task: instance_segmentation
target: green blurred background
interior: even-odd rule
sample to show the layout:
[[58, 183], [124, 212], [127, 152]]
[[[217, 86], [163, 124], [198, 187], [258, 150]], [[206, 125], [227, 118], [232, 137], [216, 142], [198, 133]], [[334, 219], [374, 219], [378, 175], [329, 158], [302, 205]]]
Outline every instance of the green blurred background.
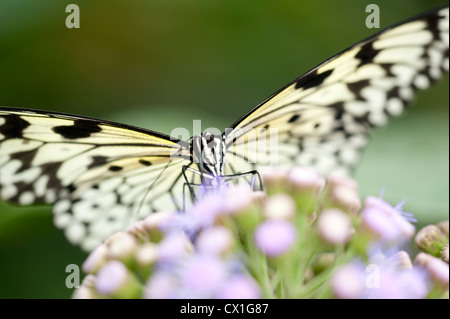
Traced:
[[[251, 108], [284, 85], [337, 52], [376, 32], [365, 27], [365, 6], [375, 2], [381, 9], [381, 28], [440, 5], [445, 1], [416, 0], [400, 1], [339, 1], [183, 0], [138, 0], [104, 1], [0, 0], [0, 105], [43, 109], [95, 117], [122, 122], [168, 133], [175, 127], [192, 128], [192, 119], [201, 119], [204, 127], [226, 128]], [[449, 165], [448, 76], [440, 83], [419, 95], [408, 115], [392, 122], [387, 128], [376, 131], [355, 176], [359, 182], [362, 195], [378, 195], [382, 187], [386, 187], [385, 198], [394, 204], [404, 199], [408, 199], [405, 209], [419, 217], [418, 227], [449, 218]], [[81, 264], [87, 255], [69, 244], [60, 232], [52, 226], [51, 207], [17, 207], [0, 201], [0, 298], [69, 298], [73, 291], [65, 287], [67, 264]], [[70, 3], [79, 4], [81, 14], [81, 29], [67, 29], [65, 8]]]

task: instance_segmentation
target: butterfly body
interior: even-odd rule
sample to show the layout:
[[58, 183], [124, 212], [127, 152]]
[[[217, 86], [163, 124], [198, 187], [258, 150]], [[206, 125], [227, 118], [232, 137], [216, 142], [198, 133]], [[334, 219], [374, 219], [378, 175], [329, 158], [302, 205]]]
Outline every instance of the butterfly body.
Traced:
[[201, 172], [213, 176], [225, 176], [224, 166], [226, 151], [226, 146], [222, 135], [215, 135], [212, 133], [207, 131], [202, 134], [192, 137], [192, 148], [193, 162], [198, 164], [199, 170]]
[[359, 155], [368, 142], [368, 137], [372, 129], [386, 124], [390, 118], [401, 115], [418, 90], [426, 88], [449, 70], [449, 8], [445, 6], [417, 16], [390, 27], [350, 47], [309, 71], [281, 89], [248, 112], [221, 135], [206, 132], [185, 141], [156, 132], [119, 123], [54, 112], [5, 107], [0, 107], [0, 198], [21, 205], [38, 203], [53, 204], [54, 224], [63, 230], [70, 241], [86, 250], [93, 249], [112, 233], [155, 211], [184, 209], [183, 188], [185, 184], [196, 185], [216, 177], [237, 176], [258, 171], [267, 166], [288, 168], [297, 165], [313, 168], [324, 175], [334, 172], [350, 173], [359, 161]]

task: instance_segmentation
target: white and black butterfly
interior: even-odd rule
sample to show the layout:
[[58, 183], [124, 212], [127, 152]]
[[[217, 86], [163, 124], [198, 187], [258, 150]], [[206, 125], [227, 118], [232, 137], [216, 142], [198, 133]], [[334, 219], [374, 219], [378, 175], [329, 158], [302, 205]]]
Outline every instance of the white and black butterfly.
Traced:
[[57, 227], [62, 228], [70, 241], [90, 251], [112, 233], [157, 210], [181, 209], [184, 183], [183, 167], [194, 168], [203, 174], [192, 174], [191, 183], [210, 176], [227, 176], [259, 170], [267, 158], [267, 149], [256, 146], [261, 136], [267, 136], [270, 129], [278, 130], [277, 153], [279, 166], [290, 167], [294, 165], [313, 167], [324, 174], [334, 171], [350, 172], [358, 161], [359, 152], [367, 143], [367, 137], [372, 128], [384, 125], [390, 117], [400, 115], [417, 90], [426, 88], [449, 70], [449, 10], [447, 6], [407, 20], [391, 27], [341, 52], [290, 83], [250, 111], [220, 136], [208, 133], [183, 141], [151, 131], [113, 122], [52, 112], [0, 107], [0, 198], [23, 205], [38, 203], [54, 204], [54, 221]]

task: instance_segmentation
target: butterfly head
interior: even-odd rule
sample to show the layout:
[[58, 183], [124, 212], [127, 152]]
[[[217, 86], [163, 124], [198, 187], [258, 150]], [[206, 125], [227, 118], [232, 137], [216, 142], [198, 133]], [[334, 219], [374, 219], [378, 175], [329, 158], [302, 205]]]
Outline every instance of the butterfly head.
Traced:
[[199, 167], [202, 172], [208, 174], [215, 176], [224, 176], [223, 165], [225, 153], [225, 144], [222, 135], [216, 135], [209, 132], [205, 132], [192, 138], [192, 148], [193, 160]]

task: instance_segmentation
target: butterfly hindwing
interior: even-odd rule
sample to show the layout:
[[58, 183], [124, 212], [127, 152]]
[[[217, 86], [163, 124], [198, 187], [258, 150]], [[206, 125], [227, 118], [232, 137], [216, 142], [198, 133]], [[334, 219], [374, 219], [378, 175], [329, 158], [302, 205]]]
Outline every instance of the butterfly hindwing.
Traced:
[[[439, 79], [449, 68], [449, 8], [445, 7], [416, 17], [391, 27], [355, 45], [326, 61], [297, 79], [256, 107], [232, 126], [233, 130], [226, 137], [228, 163], [241, 163], [245, 159], [251, 159], [251, 165], [247, 164], [246, 169], [255, 169], [267, 164], [269, 155], [275, 156], [270, 165], [286, 166], [299, 165], [312, 167], [326, 175], [333, 171], [350, 172], [358, 161], [360, 150], [368, 143], [368, 134], [371, 128], [384, 125], [389, 118], [402, 114], [407, 104], [413, 99], [416, 90], [426, 88], [433, 82]], [[270, 135], [270, 129], [275, 129], [278, 139], [275, 144], [265, 137]], [[270, 149], [272, 154], [268, 154], [267, 149]]]

